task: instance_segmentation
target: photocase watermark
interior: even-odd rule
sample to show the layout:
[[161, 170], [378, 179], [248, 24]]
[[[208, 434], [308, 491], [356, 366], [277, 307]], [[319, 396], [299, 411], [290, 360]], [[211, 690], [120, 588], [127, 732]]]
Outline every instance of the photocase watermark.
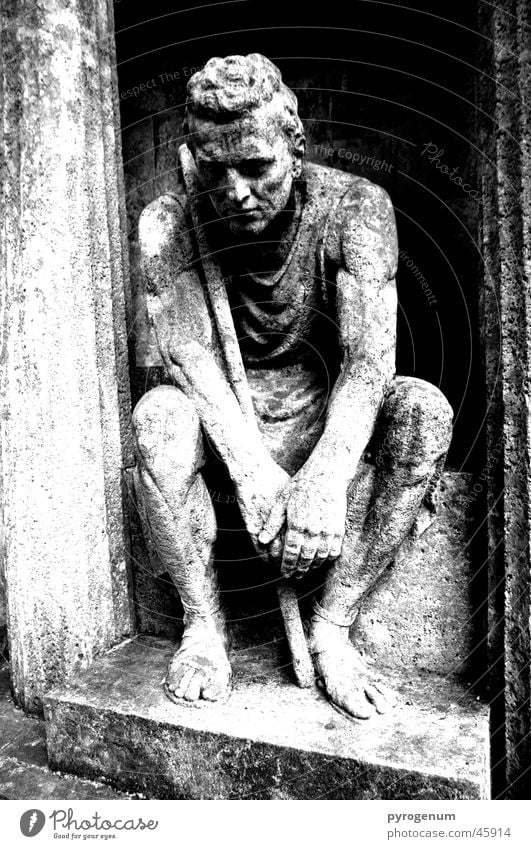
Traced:
[[165, 71], [152, 78], [143, 81], [127, 89], [123, 90], [120, 94], [120, 100], [125, 100], [136, 97], [143, 93], [153, 90], [173, 82], [189, 78], [203, 68], [202, 64], [198, 66], [184, 66], [179, 69], [171, 71]]
[[39, 834], [44, 826], [46, 821], [45, 813], [38, 809], [30, 809], [22, 814], [20, 821], [20, 829], [22, 834], [26, 837], [33, 837]]
[[158, 820], [145, 820], [141, 817], [133, 817], [113, 819], [105, 818], [96, 811], [90, 818], [75, 818], [73, 808], [66, 809], [56, 809], [49, 815], [54, 833], [54, 838], [67, 838], [73, 840], [84, 840], [88, 837], [98, 837], [103, 840], [116, 838], [117, 832], [146, 831], [155, 831], [158, 827]]
[[392, 443], [388, 433], [385, 437], [381, 442], [378, 449], [378, 452], [375, 457], [375, 464], [379, 469], [383, 466], [385, 462], [385, 458], [392, 455], [396, 450], [396, 446]]
[[425, 144], [421, 152], [421, 156], [426, 156], [430, 163], [453, 183], [461, 188], [463, 192], [471, 197], [476, 201], [481, 202], [481, 197], [479, 191], [470, 186], [470, 184], [466, 183], [458, 172], [458, 165], [451, 170], [445, 163], [441, 161], [445, 154], [445, 149], [437, 147], [439, 146], [431, 141]]
[[390, 173], [393, 167], [393, 165], [384, 159], [380, 159], [345, 147], [337, 148], [316, 144], [314, 147], [314, 154], [323, 158], [332, 158], [336, 156], [340, 159], [351, 161], [362, 166], [370, 167], [376, 171], [384, 170]]
[[418, 267], [404, 249], [401, 249], [398, 254], [399, 258], [411, 272], [413, 276], [419, 283], [423, 291], [430, 306], [434, 306], [437, 305], [437, 301], [426, 279]]
[[474, 483], [469, 493], [460, 497], [459, 501], [462, 506], [469, 506], [475, 502], [484, 489], [484, 484], [488, 479], [493, 469], [497, 465], [504, 448], [504, 438], [500, 437], [489, 453], [486, 463], [481, 473]]

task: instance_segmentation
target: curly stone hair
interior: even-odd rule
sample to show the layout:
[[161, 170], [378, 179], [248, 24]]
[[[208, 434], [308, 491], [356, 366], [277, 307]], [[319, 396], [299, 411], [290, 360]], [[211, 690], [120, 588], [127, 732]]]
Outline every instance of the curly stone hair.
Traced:
[[297, 99], [294, 93], [283, 83], [280, 71], [269, 59], [259, 53], [253, 53], [246, 56], [236, 55], [223, 58], [217, 57], [211, 58], [204, 67], [190, 78], [187, 87], [187, 97], [185, 117], [185, 133], [193, 133], [194, 119], [211, 121], [218, 123], [227, 123], [244, 116], [264, 105], [270, 103], [276, 108], [281, 127], [291, 145], [305, 133], [297, 111]]

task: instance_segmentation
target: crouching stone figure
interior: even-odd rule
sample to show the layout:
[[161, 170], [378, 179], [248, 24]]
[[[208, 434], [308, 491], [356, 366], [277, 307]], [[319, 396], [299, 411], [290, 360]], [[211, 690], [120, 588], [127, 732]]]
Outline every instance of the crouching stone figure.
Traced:
[[213, 551], [216, 534], [215, 512], [202, 473], [214, 450], [230, 475], [243, 521], [259, 556], [287, 577], [322, 568], [324, 589], [314, 608], [308, 638], [316, 676], [330, 701], [350, 716], [366, 719], [389, 708], [392, 699], [386, 685], [349, 642], [349, 630], [361, 604], [423, 511], [433, 510], [433, 494], [451, 438], [452, 408], [438, 389], [420, 379], [395, 376], [397, 243], [393, 208], [386, 191], [366, 179], [304, 162], [305, 138], [294, 94], [283, 83], [277, 67], [260, 54], [212, 59], [189, 80], [186, 113], [187, 143], [180, 148], [182, 184], [177, 193], [160, 196], [142, 212], [139, 234], [149, 313], [170, 385], [156, 387], [141, 398], [133, 414], [137, 449], [136, 490], [161, 561], [177, 587], [185, 613], [184, 637], [168, 668], [165, 689], [170, 699], [198, 704], [225, 698], [230, 690], [231, 675]]

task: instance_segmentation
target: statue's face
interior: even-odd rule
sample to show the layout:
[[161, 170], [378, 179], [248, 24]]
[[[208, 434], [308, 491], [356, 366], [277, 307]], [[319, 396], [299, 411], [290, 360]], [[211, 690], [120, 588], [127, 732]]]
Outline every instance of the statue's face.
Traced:
[[209, 194], [216, 211], [235, 236], [259, 236], [287, 204], [294, 178], [300, 174], [301, 159], [292, 153], [287, 139], [271, 109], [264, 107], [254, 111], [251, 115], [225, 125], [219, 125], [206, 121], [196, 121], [194, 125], [194, 154], [200, 183]]

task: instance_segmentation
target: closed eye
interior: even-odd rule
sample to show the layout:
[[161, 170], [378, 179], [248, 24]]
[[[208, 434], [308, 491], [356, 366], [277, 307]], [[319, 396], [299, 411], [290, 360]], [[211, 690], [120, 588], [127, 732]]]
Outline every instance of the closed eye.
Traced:
[[224, 174], [225, 170], [225, 166], [221, 163], [213, 161], [200, 161], [200, 169], [203, 173], [208, 175], [210, 179], [220, 179]]
[[252, 177], [259, 177], [266, 173], [273, 161], [274, 160], [256, 159], [251, 159], [240, 163], [238, 169], [242, 175]]

